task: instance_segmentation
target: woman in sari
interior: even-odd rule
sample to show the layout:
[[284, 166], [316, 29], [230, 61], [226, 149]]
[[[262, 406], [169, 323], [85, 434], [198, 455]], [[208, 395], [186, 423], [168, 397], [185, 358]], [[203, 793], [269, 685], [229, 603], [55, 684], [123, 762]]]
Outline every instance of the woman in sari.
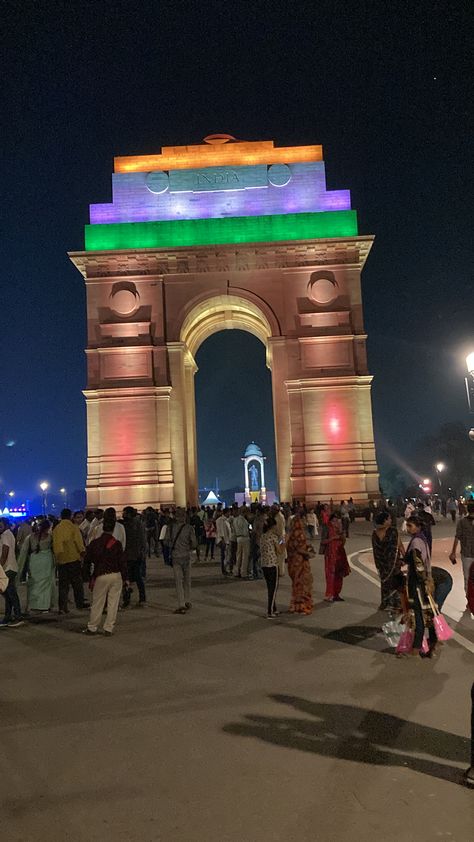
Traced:
[[287, 540], [287, 559], [288, 571], [292, 584], [292, 593], [289, 609], [290, 613], [301, 613], [307, 615], [312, 613], [313, 607], [312, 589], [313, 581], [310, 562], [310, 549], [307, 542], [304, 523], [300, 512], [297, 512], [292, 520]]
[[381, 602], [378, 610], [400, 607], [400, 596], [398, 586], [399, 576], [404, 555], [404, 548], [397, 531], [392, 525], [390, 513], [386, 511], [382, 511], [375, 516], [375, 528], [372, 534], [372, 545], [375, 565], [380, 578], [381, 588]]
[[408, 618], [409, 624], [414, 625], [414, 636], [411, 655], [419, 656], [426, 626], [429, 633], [429, 657], [433, 657], [436, 653], [437, 647], [437, 639], [433, 624], [433, 613], [428, 597], [434, 593], [434, 585], [431, 573], [431, 561], [428, 543], [423, 531], [423, 522], [418, 516], [412, 515], [407, 520], [407, 530], [411, 537], [405, 556], [405, 560], [408, 567], [407, 576], [409, 612]]
[[330, 515], [327, 527], [327, 536], [324, 540], [324, 547], [326, 587], [325, 602], [338, 602], [343, 600], [340, 594], [343, 583], [343, 578], [351, 572], [344, 547], [345, 543], [345, 537], [343, 533], [342, 523], [338, 511]]
[[47, 520], [43, 520], [35, 533], [30, 534], [23, 544], [20, 552], [19, 563], [20, 578], [26, 567], [27, 575], [27, 604], [29, 610], [38, 611], [49, 611], [56, 600], [55, 565], [52, 546], [51, 523]]

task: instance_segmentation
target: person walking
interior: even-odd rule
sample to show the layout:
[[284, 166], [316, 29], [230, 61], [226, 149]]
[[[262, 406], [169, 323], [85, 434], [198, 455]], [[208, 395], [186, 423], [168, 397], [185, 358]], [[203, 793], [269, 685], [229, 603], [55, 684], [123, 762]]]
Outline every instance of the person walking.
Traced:
[[312, 594], [313, 580], [309, 558], [310, 554], [301, 513], [298, 510], [292, 520], [286, 544], [288, 572], [292, 583], [292, 589], [289, 613], [301, 613], [307, 615], [311, 614], [313, 609], [313, 598]]
[[250, 546], [250, 535], [249, 524], [246, 515], [246, 508], [242, 507], [238, 515], [233, 521], [233, 528], [235, 533], [237, 544], [237, 548], [236, 567], [234, 572], [234, 576], [241, 578], [253, 579], [253, 573], [248, 573], [249, 556]]
[[72, 586], [76, 608], [81, 610], [88, 606], [84, 599], [81, 560], [85, 551], [83, 540], [79, 527], [72, 523], [72, 513], [70, 509], [66, 508], [61, 511], [61, 519], [58, 525], [53, 529], [53, 552], [58, 566], [59, 614], [68, 613], [68, 601], [69, 587]]
[[103, 634], [110, 637], [114, 631], [122, 589], [128, 585], [128, 573], [125, 555], [121, 542], [114, 537], [114, 528], [116, 524], [116, 517], [114, 508], [108, 508], [104, 513], [102, 534], [88, 545], [85, 556], [85, 564], [91, 571], [92, 602], [89, 621], [86, 627], [82, 630], [84, 634], [92, 636], [98, 633], [105, 605], [107, 604], [106, 617], [103, 626]]
[[404, 548], [397, 530], [393, 527], [390, 513], [386, 510], [375, 514], [375, 528], [372, 534], [372, 546], [375, 565], [380, 579], [381, 589], [381, 601], [378, 610], [384, 610], [388, 608], [396, 608], [400, 606], [400, 599], [398, 583], [402, 560], [404, 555]]
[[456, 553], [459, 544], [460, 545], [462, 566], [463, 570], [465, 594], [467, 598], [468, 592], [471, 566], [474, 564], [474, 501], [469, 501], [467, 505], [467, 515], [461, 519], [458, 520], [452, 549], [449, 557], [453, 565], [457, 563]]
[[16, 588], [16, 580], [18, 572], [18, 566], [15, 551], [15, 539], [10, 527], [8, 519], [2, 517], [0, 520], [0, 564], [8, 580], [7, 586], [2, 592], [5, 602], [5, 612], [3, 620], [0, 624], [0, 628], [17, 627], [23, 624], [20, 601]]
[[18, 561], [20, 579], [25, 572], [27, 576], [27, 604], [28, 610], [45, 612], [50, 611], [57, 599], [55, 579], [55, 562], [52, 549], [51, 523], [46, 519], [41, 521], [36, 531], [29, 536], [23, 543]]
[[279, 578], [279, 568], [282, 545], [279, 538], [277, 525], [274, 517], [269, 516], [263, 526], [263, 531], [260, 540], [260, 562], [264, 578], [266, 582], [268, 599], [267, 602], [267, 619], [272, 619], [279, 615], [276, 606], [276, 595], [278, 590]]
[[176, 508], [175, 517], [168, 526], [164, 541], [168, 551], [168, 563], [173, 567], [178, 605], [174, 613], [183, 615], [192, 608], [191, 597], [191, 552], [196, 549], [196, 537], [194, 528], [186, 522], [186, 511], [182, 508]]
[[323, 541], [324, 546], [326, 591], [324, 601], [330, 603], [344, 601], [340, 594], [343, 584], [343, 579], [351, 572], [349, 566], [345, 549], [345, 537], [343, 533], [341, 520], [337, 512], [333, 512], [330, 516], [327, 529], [327, 536]]
[[451, 516], [452, 522], [454, 523], [456, 522], [457, 506], [456, 500], [450, 496], [446, 502], [446, 510], [448, 515]]
[[142, 573], [143, 561], [146, 556], [148, 543], [145, 524], [133, 507], [127, 505], [123, 510], [123, 527], [125, 531], [125, 558], [127, 565], [127, 577], [130, 587], [125, 586], [123, 592], [122, 607], [127, 608], [130, 604], [132, 590], [131, 583], [135, 582], [137, 586], [139, 599], [137, 607], [142, 608], [146, 606], [146, 593], [145, 584]]

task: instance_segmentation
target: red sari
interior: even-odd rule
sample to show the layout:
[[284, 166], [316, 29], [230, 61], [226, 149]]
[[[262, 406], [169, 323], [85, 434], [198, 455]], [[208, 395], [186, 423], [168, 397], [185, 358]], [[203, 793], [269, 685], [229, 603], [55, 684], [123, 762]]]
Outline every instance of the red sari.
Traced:
[[331, 601], [336, 600], [342, 590], [343, 578], [351, 572], [348, 562], [344, 546], [342, 527], [341, 522], [337, 519], [331, 519], [328, 524], [328, 537], [326, 541], [325, 552], [325, 566], [326, 588], [325, 599]]
[[289, 610], [292, 613], [312, 614], [313, 606], [312, 590], [313, 580], [309, 558], [309, 551], [302, 519], [298, 514], [292, 521], [287, 541], [287, 555], [288, 572], [292, 582], [292, 592]]

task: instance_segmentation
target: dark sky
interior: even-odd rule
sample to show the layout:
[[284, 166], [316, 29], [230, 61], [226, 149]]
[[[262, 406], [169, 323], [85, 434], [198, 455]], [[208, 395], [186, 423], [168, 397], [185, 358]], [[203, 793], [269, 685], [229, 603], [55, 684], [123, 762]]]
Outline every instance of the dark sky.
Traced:
[[[446, 420], [467, 418], [463, 388], [463, 352], [474, 343], [472, 320], [472, 101], [472, 67], [468, 66], [474, 25], [466, 2], [301, 2], [297, 3], [93, 2], [15, 2], [2, 3], [1, 168], [2, 207], [0, 248], [2, 288], [1, 358], [4, 378], [0, 421], [1, 447], [0, 476], [4, 486], [29, 497], [43, 477], [54, 486], [83, 487], [85, 470], [85, 415], [81, 390], [85, 385], [85, 298], [82, 278], [69, 262], [65, 251], [82, 248], [89, 202], [110, 202], [113, 155], [157, 152], [162, 145], [196, 143], [213, 131], [229, 132], [241, 140], [274, 139], [278, 145], [323, 143], [329, 188], [351, 188], [361, 233], [375, 233], [376, 242], [362, 279], [370, 365], [374, 376], [374, 415], [379, 461], [386, 466], [390, 457], [409, 459], [413, 440]], [[218, 477], [240, 482], [241, 462], [230, 465], [230, 452], [239, 454], [250, 437], [271, 450], [272, 423], [270, 405], [264, 412], [258, 402], [267, 378], [262, 348], [257, 366], [245, 362], [248, 392], [243, 400], [242, 367], [228, 364], [259, 352], [248, 335], [227, 332], [211, 338], [200, 350], [199, 412], [201, 485]], [[209, 384], [231, 377], [236, 385], [225, 402]], [[228, 430], [229, 449], [218, 449], [216, 430]]]

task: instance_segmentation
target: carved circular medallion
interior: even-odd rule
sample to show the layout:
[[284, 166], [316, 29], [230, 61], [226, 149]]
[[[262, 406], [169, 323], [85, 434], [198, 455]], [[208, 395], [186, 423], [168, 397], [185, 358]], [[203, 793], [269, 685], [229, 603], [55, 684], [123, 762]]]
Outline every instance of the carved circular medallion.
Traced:
[[308, 285], [308, 297], [317, 304], [322, 305], [326, 305], [334, 301], [338, 294], [337, 289], [337, 283], [334, 277], [313, 275]]
[[146, 179], [146, 186], [149, 191], [155, 194], [160, 194], [168, 190], [169, 184], [169, 179], [168, 174], [162, 171], [155, 171], [147, 174]]
[[271, 185], [278, 187], [286, 186], [290, 181], [292, 176], [290, 168], [284, 164], [274, 164], [269, 167], [268, 172], [268, 179]]
[[138, 292], [135, 292], [130, 289], [120, 289], [110, 295], [110, 306], [118, 315], [127, 316], [133, 313], [139, 307], [139, 297]]

